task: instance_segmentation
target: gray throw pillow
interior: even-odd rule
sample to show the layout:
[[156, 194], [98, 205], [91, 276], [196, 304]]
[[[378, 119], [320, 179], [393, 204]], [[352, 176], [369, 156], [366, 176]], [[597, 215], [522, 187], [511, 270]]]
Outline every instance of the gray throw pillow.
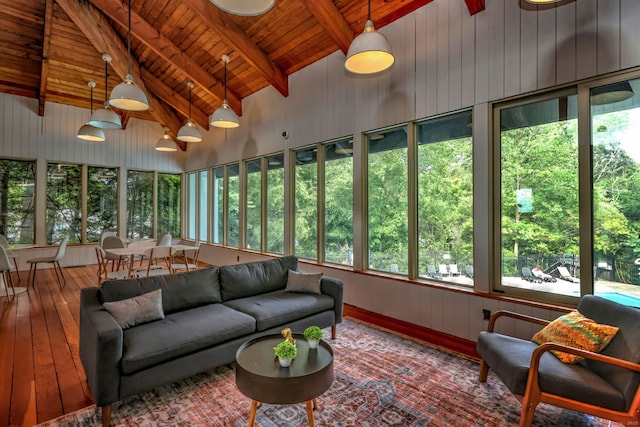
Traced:
[[296, 292], [320, 294], [321, 292], [321, 280], [323, 273], [305, 273], [289, 270], [287, 284], [285, 291], [292, 292]]
[[162, 306], [162, 290], [158, 289], [132, 298], [116, 301], [102, 303], [105, 308], [114, 318], [121, 327], [125, 329], [138, 325], [156, 320], [160, 320], [165, 318]]

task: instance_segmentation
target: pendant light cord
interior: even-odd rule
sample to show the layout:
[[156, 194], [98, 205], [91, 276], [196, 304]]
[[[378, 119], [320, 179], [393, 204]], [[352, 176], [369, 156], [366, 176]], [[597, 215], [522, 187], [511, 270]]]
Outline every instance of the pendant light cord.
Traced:
[[369, 0], [368, 3], [368, 20], [371, 20], [371, 0]]
[[128, 38], [127, 36], [128, 49], [127, 62], [128, 74], [132, 73], [131, 72], [130, 63], [130, 59], [131, 53], [130, 55], [131, 45], [131, 0], [129, 0], [128, 3]]
[[190, 84], [189, 87], [189, 120], [191, 120], [191, 111], [192, 93], [192, 84]]
[[93, 97], [93, 87], [90, 83], [90, 114], [91, 112], [90, 116], [92, 115], [92, 111]]
[[105, 60], [105, 104], [108, 104], [108, 62], [109, 61]]
[[224, 69], [224, 98], [226, 101], [227, 97], [227, 61], [223, 61], [225, 62]]

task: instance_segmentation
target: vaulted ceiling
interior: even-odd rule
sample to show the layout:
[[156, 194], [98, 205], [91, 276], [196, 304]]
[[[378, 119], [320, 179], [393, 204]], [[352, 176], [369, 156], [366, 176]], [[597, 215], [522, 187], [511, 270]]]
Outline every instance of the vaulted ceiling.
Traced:
[[[208, 0], [131, 0], [131, 75], [148, 96], [151, 108], [148, 112], [134, 113], [117, 110], [125, 125], [131, 117], [153, 120], [169, 128], [173, 137], [186, 120], [189, 109], [189, 91], [186, 81], [191, 80], [195, 84], [192, 95], [192, 118], [202, 129], [209, 130], [208, 116], [221, 104], [224, 91], [224, 64], [221, 59], [223, 53], [230, 56], [227, 68], [227, 100], [237, 114], [242, 115], [242, 99], [271, 84], [283, 97], [289, 94], [288, 76], [337, 50], [345, 52], [355, 36], [362, 32], [367, 16], [367, 0], [277, 0], [276, 5], [265, 14], [254, 17], [243, 17], [229, 14], [217, 8]], [[0, 91], [39, 99], [39, 115], [45, 115], [45, 101], [90, 108], [88, 80], [96, 81], [93, 108], [99, 108], [105, 100], [105, 63], [102, 58], [103, 52], [111, 56], [108, 81], [109, 91], [122, 81], [127, 72], [127, 38], [128, 0], [0, 0]], [[433, 0], [371, 0], [371, 15], [377, 30]], [[471, 15], [484, 9], [484, 0], [434, 0], [441, 1], [464, 1]]]

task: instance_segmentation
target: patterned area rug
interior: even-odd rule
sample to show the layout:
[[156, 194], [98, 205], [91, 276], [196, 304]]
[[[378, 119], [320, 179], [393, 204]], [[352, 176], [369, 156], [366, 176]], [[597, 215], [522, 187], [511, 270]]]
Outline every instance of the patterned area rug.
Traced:
[[[335, 380], [330, 389], [318, 399], [318, 409], [314, 410], [315, 425], [340, 427], [361, 426], [491, 426], [518, 426], [520, 405], [496, 377], [491, 374], [486, 384], [477, 381], [479, 366], [477, 361], [386, 332], [347, 318], [338, 328], [338, 338], [330, 342], [334, 350]], [[113, 405], [112, 426], [246, 426], [250, 410], [250, 401], [237, 390], [233, 365], [228, 365], [154, 390]], [[258, 409], [256, 425], [265, 427], [308, 426], [304, 404], [292, 405], [264, 405]], [[534, 426], [607, 426], [608, 422], [582, 414], [546, 405], [539, 405], [534, 418]], [[92, 406], [41, 424], [45, 426], [101, 426], [100, 411]]]

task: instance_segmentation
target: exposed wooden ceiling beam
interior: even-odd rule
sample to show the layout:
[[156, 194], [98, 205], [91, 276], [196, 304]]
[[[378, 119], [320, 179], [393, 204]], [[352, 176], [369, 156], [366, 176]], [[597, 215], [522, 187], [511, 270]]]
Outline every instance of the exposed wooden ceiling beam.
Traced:
[[53, 17], [53, 0], [46, 0], [45, 3], [44, 29], [43, 40], [42, 61], [39, 94], [39, 99], [38, 116], [44, 116], [48, 74], [51, 36], [51, 32]]
[[342, 51], [346, 54], [350, 45], [354, 38], [354, 33], [349, 24], [332, 1], [328, 0], [304, 0], [303, 2], [307, 8], [314, 16], [325, 30], [336, 43]]
[[485, 10], [485, 0], [465, 0], [465, 2], [468, 8], [470, 15], [473, 15], [477, 13]]
[[[141, 71], [142, 77], [145, 83], [156, 96], [178, 111], [185, 111], [185, 117], [187, 117], [189, 107], [188, 100], [180, 96], [177, 96], [175, 92], [152, 74], [143, 69]], [[205, 129], [209, 129], [209, 124], [208, 115], [198, 108], [192, 105], [192, 117], [193, 121]]]
[[[86, 37], [98, 52], [109, 52], [112, 57], [111, 67], [123, 80], [128, 71], [127, 64], [127, 48], [120, 39], [118, 35], [101, 12], [92, 5], [78, 0], [56, 0], [64, 11]], [[175, 138], [182, 122], [175, 113], [163, 106], [159, 99], [147, 90], [141, 77], [140, 64], [131, 56], [131, 68], [130, 72], [135, 82], [147, 95], [150, 107], [149, 112], [160, 125], [169, 128], [170, 135]], [[180, 141], [176, 141], [182, 150], [186, 150], [186, 144]]]
[[[219, 99], [220, 103], [224, 97], [224, 85], [214, 78], [198, 63], [183, 52], [165, 36], [158, 31], [154, 27], [132, 10], [131, 16], [132, 22], [131, 34], [142, 43], [176, 67], [198, 86], [202, 88], [212, 96]], [[91, 0], [92, 3], [106, 15], [126, 28], [128, 24], [128, 11], [126, 5], [120, 1], [108, 0]], [[242, 115], [242, 102], [238, 96], [227, 88], [227, 98], [230, 105], [238, 115]], [[205, 129], [209, 129], [207, 122]]]
[[216, 7], [212, 7], [210, 0], [182, 0], [182, 3], [186, 5], [196, 12], [210, 27], [214, 29], [229, 47], [233, 48], [248, 63], [262, 73], [266, 80], [284, 96], [288, 96], [288, 77], [281, 68], [277, 65], [250, 39], [245, 34], [235, 23], [227, 19], [222, 11]]

